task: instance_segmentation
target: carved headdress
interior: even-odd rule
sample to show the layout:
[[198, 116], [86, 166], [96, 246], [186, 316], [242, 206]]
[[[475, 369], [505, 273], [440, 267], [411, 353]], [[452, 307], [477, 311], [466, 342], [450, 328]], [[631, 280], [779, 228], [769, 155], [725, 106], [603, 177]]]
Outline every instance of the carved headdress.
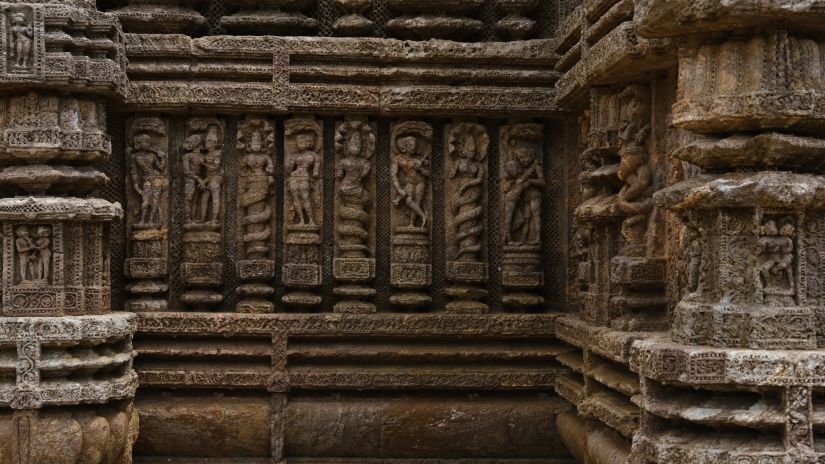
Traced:
[[448, 141], [448, 154], [455, 159], [461, 158], [464, 151], [468, 146], [468, 144], [472, 144], [471, 148], [473, 151], [472, 159], [476, 161], [483, 161], [486, 157], [488, 153], [490, 142], [489, 136], [484, 126], [476, 123], [459, 123], [451, 131]]

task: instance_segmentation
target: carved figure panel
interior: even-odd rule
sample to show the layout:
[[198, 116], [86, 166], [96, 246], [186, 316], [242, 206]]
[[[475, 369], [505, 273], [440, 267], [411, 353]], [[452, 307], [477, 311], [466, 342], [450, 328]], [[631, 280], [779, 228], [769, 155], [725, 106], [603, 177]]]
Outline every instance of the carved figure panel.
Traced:
[[238, 305], [237, 312], [271, 312], [274, 308], [272, 303], [265, 298], [274, 293], [274, 289], [267, 283], [274, 275], [275, 268], [273, 244], [274, 240], [274, 207], [273, 196], [275, 168], [274, 159], [275, 138], [273, 125], [265, 119], [249, 117], [238, 126], [236, 149], [238, 158], [239, 172], [238, 212], [239, 218], [239, 258], [237, 265], [239, 278], [245, 283], [238, 288], [238, 293], [245, 297]]
[[32, 226], [20, 225], [14, 229], [15, 239], [14, 243], [16, 263], [14, 283], [17, 285], [30, 286], [53, 285], [52, 256], [52, 228], [48, 225]]
[[63, 225], [52, 223], [29, 224], [8, 222], [4, 224], [3, 288], [3, 307], [5, 315], [61, 315], [65, 310], [66, 289], [64, 285], [64, 261]]
[[[89, 162], [102, 160], [111, 154], [111, 141], [105, 130], [106, 113], [104, 104], [96, 99], [68, 97], [36, 92], [31, 92], [4, 98], [0, 104], [0, 128], [2, 132], [0, 139], [0, 161], [14, 163], [23, 160], [30, 162], [62, 161], [72, 163], [79, 161]], [[64, 187], [68, 184], [78, 184], [81, 171], [73, 166], [74, 178], [63, 176], [59, 181], [53, 181], [46, 186]]]
[[514, 124], [501, 128], [501, 142], [500, 185], [502, 202], [501, 206], [503, 255], [502, 284], [512, 291], [505, 295], [503, 301], [505, 305], [518, 308], [532, 307], [540, 304], [545, 300], [536, 291], [543, 285], [544, 277], [541, 268], [541, 224], [543, 193], [545, 182], [542, 164], [543, 150], [543, 126], [539, 124]]
[[188, 289], [180, 299], [195, 308], [208, 308], [223, 302], [223, 295], [217, 289], [223, 281], [223, 223], [225, 210], [224, 203], [224, 146], [225, 126], [223, 121], [212, 118], [193, 118], [187, 121], [187, 133], [183, 141], [181, 158], [184, 188], [183, 211], [184, 224], [183, 245], [183, 262], [181, 268], [181, 275]]
[[374, 156], [376, 144], [376, 130], [373, 123], [364, 118], [351, 118], [337, 124], [335, 139], [336, 162], [335, 223], [335, 253], [333, 275], [340, 284], [334, 291], [341, 299], [335, 306], [336, 312], [358, 313], [375, 312], [375, 305], [368, 301], [375, 293], [375, 289], [368, 285], [375, 277], [375, 179]]
[[487, 158], [490, 142], [489, 136], [485, 127], [477, 123], [461, 122], [448, 127], [446, 131], [447, 155], [445, 159], [446, 184], [445, 189], [446, 218], [447, 278], [455, 285], [447, 289], [448, 295], [455, 299], [446, 306], [449, 311], [462, 312], [485, 312], [488, 308], [487, 304], [482, 302], [487, 293], [482, 285], [488, 280], [487, 249], [487, 202], [488, 176]]
[[0, 21], [0, 38], [3, 50], [2, 59], [2, 76], [5, 80], [38, 79], [42, 77], [43, 71], [44, 47], [43, 32], [44, 28], [43, 13], [41, 9], [31, 5], [16, 5], [8, 4], [0, 9], [2, 16], [2, 21]]
[[618, 208], [627, 216], [622, 225], [622, 233], [625, 243], [622, 254], [640, 256], [645, 255], [649, 216], [653, 208], [652, 195], [654, 191], [652, 170], [649, 165], [647, 141], [650, 134], [650, 101], [649, 90], [643, 86], [629, 86], [620, 96], [622, 103], [622, 117], [618, 138], [620, 163], [617, 177], [624, 183], [618, 195]]
[[794, 216], [770, 215], [762, 218], [758, 231], [756, 258], [756, 264], [758, 272], [758, 287], [761, 291], [763, 302], [769, 304], [791, 305], [796, 304], [797, 276], [795, 269], [797, 261], [796, 256], [796, 222]]
[[322, 275], [321, 232], [323, 221], [322, 199], [323, 193], [323, 127], [313, 117], [292, 118], [285, 123], [284, 222], [284, 259], [283, 274], [284, 284], [291, 290], [283, 298], [284, 303], [291, 306], [306, 307], [316, 306], [321, 303], [321, 298], [314, 289], [320, 288]]
[[431, 249], [432, 199], [431, 164], [433, 137], [433, 127], [426, 123], [417, 121], [407, 121], [392, 125], [390, 147], [391, 158], [390, 163], [392, 246], [391, 284], [399, 290], [391, 296], [391, 303], [404, 308], [417, 308], [430, 303], [431, 299], [426, 290], [431, 283]]

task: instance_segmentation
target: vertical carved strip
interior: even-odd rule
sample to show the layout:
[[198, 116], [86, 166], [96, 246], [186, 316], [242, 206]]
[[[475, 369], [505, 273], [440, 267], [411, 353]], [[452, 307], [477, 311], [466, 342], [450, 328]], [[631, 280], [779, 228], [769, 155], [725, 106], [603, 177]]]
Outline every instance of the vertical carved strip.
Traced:
[[275, 167], [273, 158], [275, 139], [273, 124], [264, 119], [249, 117], [238, 126], [236, 146], [239, 170], [239, 191], [237, 197], [237, 210], [239, 214], [238, 229], [239, 250], [237, 266], [238, 275], [243, 283], [237, 290], [243, 298], [237, 305], [236, 312], [251, 313], [265, 313], [274, 311], [274, 304], [266, 299], [274, 293], [274, 288], [267, 283], [275, 275], [275, 265], [273, 247], [274, 239], [273, 212], [272, 201]]
[[168, 273], [169, 185], [168, 146], [168, 122], [158, 118], [140, 117], [131, 119], [127, 124], [128, 155], [128, 172], [126, 194], [128, 212], [126, 216], [128, 256], [125, 265], [125, 273], [132, 281], [127, 286], [127, 291], [134, 297], [127, 302], [127, 310], [136, 312], [149, 311], [161, 311], [167, 309]]
[[785, 426], [785, 446], [789, 448], [798, 448], [809, 449], [813, 448], [813, 423], [812, 416], [813, 412], [811, 387], [805, 386], [791, 386], [784, 389], [784, 403], [787, 420]]
[[541, 229], [542, 197], [545, 186], [542, 163], [543, 145], [543, 125], [529, 123], [504, 126], [501, 130], [500, 145], [500, 175], [501, 201], [500, 210], [502, 221], [501, 233], [503, 246], [502, 267], [502, 284], [506, 290], [502, 300], [505, 306], [522, 309], [537, 306], [543, 303], [544, 299], [538, 292], [544, 282], [544, 275], [541, 266]]
[[432, 198], [431, 161], [433, 141], [433, 128], [427, 122], [409, 121], [392, 125], [391, 133], [391, 165], [390, 169], [391, 195], [391, 283], [399, 291], [393, 293], [390, 300], [392, 304], [404, 308], [416, 308], [430, 304], [432, 299], [426, 290], [432, 283], [432, 268], [430, 251], [432, 244]]
[[288, 293], [282, 299], [287, 306], [304, 307], [317, 307], [322, 299], [317, 289], [322, 285], [322, 271], [321, 234], [323, 223], [323, 130], [321, 123], [310, 117], [298, 117], [285, 122], [284, 199], [284, 248], [283, 281]]
[[446, 185], [445, 189], [446, 205], [447, 279], [454, 285], [446, 289], [446, 294], [456, 300], [447, 304], [447, 310], [454, 312], [486, 312], [489, 308], [482, 300], [488, 295], [483, 285], [488, 279], [487, 252], [487, 229], [488, 168], [486, 162], [490, 143], [490, 139], [485, 127], [477, 123], [462, 122], [447, 127], [447, 154], [445, 161]]
[[333, 263], [333, 276], [339, 284], [333, 292], [342, 299], [333, 307], [336, 312], [349, 313], [371, 313], [376, 311], [375, 305], [369, 300], [377, 293], [370, 283], [375, 279], [375, 180], [374, 157], [376, 145], [376, 128], [365, 118], [349, 118], [337, 124], [335, 138], [336, 163], [335, 200], [335, 257]]
[[183, 212], [184, 221], [183, 248], [183, 262], [181, 266], [181, 276], [186, 289], [180, 300], [198, 310], [214, 307], [224, 300], [219, 288], [222, 282], [224, 252], [222, 239], [224, 215], [223, 155], [225, 128], [225, 122], [212, 118], [192, 118], [187, 123], [187, 134], [183, 142], [182, 166], [184, 187]]
[[40, 386], [40, 369], [38, 365], [40, 360], [41, 350], [40, 343], [35, 340], [27, 340], [17, 343], [17, 359], [16, 382], [18, 388], [27, 389], [34, 389]]

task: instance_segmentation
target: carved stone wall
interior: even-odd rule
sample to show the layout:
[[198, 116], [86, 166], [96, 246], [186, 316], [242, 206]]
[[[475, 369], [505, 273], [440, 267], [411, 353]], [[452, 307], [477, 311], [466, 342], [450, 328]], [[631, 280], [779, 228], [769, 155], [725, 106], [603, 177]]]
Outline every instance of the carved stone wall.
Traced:
[[0, 3], [0, 437], [0, 463], [154, 463], [631, 464], [811, 464], [823, 461], [822, 374], [825, 220], [823, 116], [825, 4], [821, 1], [557, 0], [32, 0]]
[[[142, 306], [136, 346], [142, 431], [135, 448], [135, 458], [146, 462], [199, 460], [215, 463], [237, 460], [328, 462], [425, 462], [442, 459], [471, 462], [570, 462], [554, 418], [572, 407], [554, 392], [555, 379], [566, 371], [554, 357], [567, 349], [554, 338], [554, 310], [564, 306], [563, 241], [559, 235], [548, 241], [563, 216], [559, 122], [548, 117], [551, 105], [531, 83], [555, 78], [551, 70], [535, 71], [553, 60], [546, 41], [493, 45], [372, 40], [218, 36], [191, 39], [170, 35], [127, 34], [136, 68], [131, 93], [112, 119], [132, 121], [147, 117], [163, 120], [167, 143], [152, 131], [154, 144], [168, 146], [167, 166], [161, 177], [169, 182], [166, 276], [151, 279], [158, 304]], [[160, 53], [165, 61], [213, 66], [212, 77], [201, 74], [184, 79], [169, 67], [157, 67]], [[212, 195], [205, 162], [211, 153], [220, 153], [221, 190]], [[457, 59], [469, 63], [452, 67], [460, 86], [446, 87], [438, 69]], [[136, 143], [127, 122], [120, 154]], [[420, 63], [409, 62], [408, 46], [420, 48]], [[364, 430], [365, 441], [353, 440], [349, 430]], [[216, 128], [211, 148], [204, 143], [211, 126]], [[197, 441], [205, 434], [223, 437], [207, 443]], [[496, 438], [474, 433], [475, 424]], [[420, 442], [404, 438], [417, 429]], [[444, 434], [431, 427], [444, 422]]]

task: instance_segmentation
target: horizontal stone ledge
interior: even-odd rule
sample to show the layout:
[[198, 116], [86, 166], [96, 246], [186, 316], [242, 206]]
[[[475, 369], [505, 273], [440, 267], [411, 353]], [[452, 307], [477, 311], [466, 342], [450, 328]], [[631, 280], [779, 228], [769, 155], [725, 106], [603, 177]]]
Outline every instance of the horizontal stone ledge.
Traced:
[[635, 341], [647, 338], [662, 338], [665, 334], [652, 332], [631, 332], [617, 331], [610, 328], [593, 325], [575, 316], [564, 316], [555, 321], [555, 331], [557, 338], [576, 347], [590, 351], [611, 360], [627, 365], [629, 362], [632, 346]]
[[747, 29], [783, 21], [794, 27], [821, 32], [825, 27], [825, 0], [717, 0], [700, 2], [696, 0], [649, 0], [644, 2], [636, 2], [635, 16], [638, 21], [638, 30], [640, 34], [651, 37], [670, 36]]
[[[576, 460], [563, 458], [551, 459], [516, 459], [496, 458], [492, 459], [476, 458], [450, 459], [417, 459], [395, 458], [300, 458], [290, 457], [287, 461], [291, 464], [576, 464]], [[134, 464], [273, 464], [272, 458], [190, 458], [148, 457], [134, 456]]]
[[483, 316], [445, 313], [410, 314], [383, 313], [367, 315], [353, 315], [326, 313], [316, 314], [296, 314], [284, 313], [264, 314], [160, 312], [138, 314], [138, 329], [139, 333], [161, 334], [238, 335], [268, 335], [283, 334], [291, 336], [412, 336], [416, 337], [452, 335], [498, 337], [554, 337], [555, 320], [563, 313], [527, 314], [492, 314]]
[[664, 70], [676, 63], [676, 53], [668, 40], [649, 40], [637, 37], [634, 31], [634, 22], [624, 21], [585, 51], [580, 60], [560, 78], [556, 84], [556, 104], [563, 108], [569, 107], [577, 100], [584, 99], [592, 86], [626, 83], [642, 76], [647, 76], [651, 71]]
[[126, 34], [129, 59], [130, 93], [120, 110], [185, 112], [191, 110], [236, 113], [255, 111], [282, 113], [293, 111], [355, 111], [373, 114], [429, 114], [460, 115], [478, 113], [508, 115], [541, 115], [556, 112], [554, 84], [560, 74], [552, 70], [556, 60], [553, 40], [537, 40], [501, 43], [470, 44], [447, 41], [408, 42], [392, 39], [289, 37], [256, 37], [215, 36], [193, 39], [178, 35], [148, 35]]
[[799, 211], [809, 209], [825, 209], [825, 175], [804, 174], [782, 171], [763, 171], [754, 173], [733, 173], [718, 175], [701, 175], [660, 190], [653, 196], [656, 204], [679, 211], [690, 209], [700, 210], [730, 208], [752, 208], [756, 207], [785, 209]]
[[81, 404], [101, 404], [116, 400], [134, 398], [138, 386], [137, 375], [131, 371], [116, 379], [107, 380], [73, 381], [64, 381], [58, 384], [33, 386], [10, 386], [0, 385], [0, 407], [9, 407], [13, 409], [35, 409], [50, 406], [61, 406]]
[[665, 339], [637, 341], [634, 345], [631, 366], [634, 371], [645, 377], [664, 383], [688, 386], [751, 386], [756, 387], [815, 386], [825, 384], [825, 352], [813, 350], [768, 350], [730, 349], [681, 345]]
[[104, 315], [50, 317], [0, 317], [0, 342], [12, 342], [35, 341], [45, 342], [62, 341], [74, 341], [129, 337], [135, 332], [137, 320], [134, 314], [124, 313], [112, 313]]
[[142, 387], [166, 387], [236, 389], [266, 389], [273, 392], [284, 392], [295, 389], [310, 390], [471, 390], [530, 390], [553, 391], [556, 379], [568, 371], [562, 368], [501, 370], [491, 368], [483, 369], [462, 367], [434, 369], [413, 366], [406, 369], [336, 369], [327, 367], [317, 368], [293, 368], [279, 374], [263, 368], [241, 372], [228, 372], [217, 369], [142, 369], [138, 366], [138, 376]]

